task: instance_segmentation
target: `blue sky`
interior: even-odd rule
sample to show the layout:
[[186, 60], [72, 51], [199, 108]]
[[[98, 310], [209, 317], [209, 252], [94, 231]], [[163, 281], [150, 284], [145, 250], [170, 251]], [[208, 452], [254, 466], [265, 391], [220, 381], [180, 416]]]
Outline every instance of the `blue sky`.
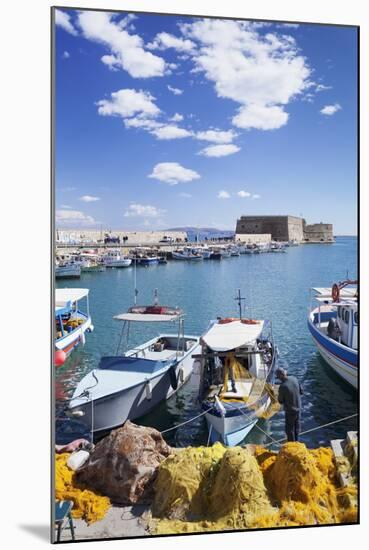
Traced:
[[305, 24], [290, 25], [183, 17], [68, 10], [56, 10], [56, 227], [151, 230], [188, 225], [234, 229], [237, 217], [249, 214], [280, 214], [303, 215], [309, 223], [322, 221], [334, 223], [334, 234], [356, 234], [357, 184], [356, 140], [357, 132], [357, 38], [355, 28]]

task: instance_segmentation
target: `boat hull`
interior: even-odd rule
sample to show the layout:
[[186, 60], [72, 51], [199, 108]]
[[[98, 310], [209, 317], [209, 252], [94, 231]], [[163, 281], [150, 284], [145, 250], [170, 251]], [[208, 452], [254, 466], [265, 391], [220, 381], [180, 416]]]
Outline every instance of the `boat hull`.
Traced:
[[259, 420], [259, 416], [267, 409], [270, 404], [270, 398], [265, 395], [265, 399], [261, 400], [258, 409], [250, 411], [247, 407], [229, 412], [224, 416], [211, 411], [205, 415], [210, 435], [210, 441], [214, 444], [217, 440], [228, 446], [235, 446], [242, 442], [255, 426]]
[[131, 265], [132, 261], [131, 259], [125, 259], [123, 260], [106, 260], [104, 264], [106, 268], [121, 268], [128, 267]]
[[77, 267], [67, 268], [62, 267], [60, 268], [56, 267], [55, 272], [55, 277], [58, 278], [80, 278], [81, 274], [81, 269], [80, 267], [76, 268]]
[[311, 315], [308, 320], [308, 327], [310, 332], [319, 352], [328, 365], [344, 380], [357, 390], [358, 384], [357, 352], [346, 347], [330, 338], [320, 331], [318, 327], [313, 323]]
[[87, 317], [85, 322], [77, 328], [71, 332], [66, 334], [64, 337], [60, 338], [55, 341], [55, 347], [57, 350], [61, 350], [65, 352], [67, 357], [71, 354], [76, 347], [81, 343], [84, 344], [84, 332], [92, 330], [91, 325], [91, 318]]
[[[83, 412], [83, 423], [87, 425], [91, 431], [95, 433], [107, 431], [122, 425], [127, 420], [134, 420], [143, 416], [148, 413], [161, 402], [170, 398], [187, 382], [192, 373], [194, 361], [191, 356], [195, 353], [199, 351], [198, 345], [185, 354], [181, 360], [176, 363], [174, 368], [176, 377], [179, 385], [174, 389], [172, 386], [172, 379], [169, 371], [171, 367], [167, 368], [165, 372], [146, 379], [134, 386], [122, 390], [95, 400], [89, 400], [87, 396], [85, 403], [79, 403], [74, 407], [70, 405], [70, 414], [77, 410]], [[149, 381], [151, 387], [150, 396], [148, 396], [147, 387]], [[98, 378], [98, 369], [96, 372]], [[182, 376], [180, 371], [182, 368]]]

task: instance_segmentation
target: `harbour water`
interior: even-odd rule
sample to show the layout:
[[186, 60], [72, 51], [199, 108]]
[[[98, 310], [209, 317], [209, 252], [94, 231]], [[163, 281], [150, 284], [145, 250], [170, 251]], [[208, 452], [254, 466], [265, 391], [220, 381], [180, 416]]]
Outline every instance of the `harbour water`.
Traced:
[[[358, 394], [339, 378], [321, 358], [312, 342], [306, 323], [310, 286], [331, 286], [333, 282], [357, 276], [357, 239], [353, 237], [337, 237], [335, 244], [313, 244], [287, 248], [286, 254], [266, 254], [244, 255], [218, 261], [187, 262], [171, 261], [163, 265], [136, 268], [138, 304], [153, 303], [153, 290], [157, 287], [160, 304], [182, 307], [186, 314], [185, 329], [186, 334], [202, 334], [207, 327], [209, 320], [220, 316], [237, 316], [236, 289], [241, 288], [247, 317], [272, 320], [274, 337], [282, 358], [287, 361], [290, 373], [297, 376], [303, 387], [302, 432], [356, 413]], [[77, 349], [56, 373], [56, 400], [62, 400], [71, 396], [73, 389], [82, 376], [97, 366], [101, 356], [115, 353], [121, 327], [120, 322], [113, 320], [113, 316], [124, 311], [133, 304], [135, 280], [134, 266], [121, 269], [109, 269], [101, 273], [83, 273], [80, 280], [57, 281], [56, 288], [71, 287], [90, 288], [90, 310], [95, 331], [87, 336], [85, 346]], [[201, 412], [197, 397], [197, 382], [195, 377], [171, 399], [137, 422], [154, 427], [161, 431], [188, 420]], [[207, 444], [207, 429], [204, 417], [165, 434], [166, 439], [171, 445], [182, 446]], [[357, 429], [357, 417], [302, 436], [302, 440], [309, 446], [325, 445], [331, 439], [342, 437], [347, 431]], [[260, 421], [258, 426], [275, 440], [284, 438], [284, 413], [280, 412], [268, 421]], [[142, 343], [156, 335], [156, 327], [138, 327], [131, 340], [132, 344]], [[255, 427], [244, 443], [270, 443], [270, 438]], [[173, 332], [175, 326], [160, 326], [160, 332]], [[57, 424], [57, 439], [63, 437], [58, 432], [65, 423]]]

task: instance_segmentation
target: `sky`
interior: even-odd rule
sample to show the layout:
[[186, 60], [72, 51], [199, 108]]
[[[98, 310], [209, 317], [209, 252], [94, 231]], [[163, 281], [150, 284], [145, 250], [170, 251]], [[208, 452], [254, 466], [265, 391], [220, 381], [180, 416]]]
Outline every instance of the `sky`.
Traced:
[[356, 28], [323, 25], [275, 23], [157, 15], [58, 9], [55, 13], [55, 151], [56, 227], [61, 228], [95, 228], [149, 231], [182, 226], [210, 227], [233, 230], [240, 215], [302, 215], [308, 223], [333, 223], [334, 234], [356, 235], [357, 223], [357, 33]]

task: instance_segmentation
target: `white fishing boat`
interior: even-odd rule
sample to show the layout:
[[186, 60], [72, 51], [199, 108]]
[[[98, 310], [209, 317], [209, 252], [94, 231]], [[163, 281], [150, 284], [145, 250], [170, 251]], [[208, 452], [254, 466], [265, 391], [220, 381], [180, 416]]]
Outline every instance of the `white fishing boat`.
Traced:
[[133, 260], [127, 256], [122, 255], [118, 249], [113, 249], [108, 251], [103, 255], [102, 260], [104, 265], [109, 268], [121, 268], [130, 266]]
[[71, 354], [74, 349], [81, 343], [84, 345], [86, 332], [92, 332], [93, 328], [89, 311], [88, 289], [71, 288], [55, 289], [55, 311], [56, 333], [55, 346], [56, 350], [64, 351], [67, 357]]
[[202, 350], [200, 356], [194, 356], [200, 359], [201, 367], [201, 376], [199, 397], [206, 417], [211, 442], [219, 441], [228, 446], [234, 446], [243, 441], [261, 417], [267, 418], [276, 399], [274, 392], [274, 374], [278, 360], [278, 350], [273, 341], [271, 325], [268, 321], [247, 319], [240, 318], [220, 318], [211, 322], [209, 328], [201, 338]]
[[239, 257], [240, 255], [240, 251], [237, 246], [233, 246], [229, 248], [231, 257]]
[[59, 263], [59, 264], [55, 266], [55, 277], [58, 278], [80, 278], [81, 274], [81, 266], [72, 262], [67, 262], [65, 263]]
[[81, 270], [82, 272], [93, 273], [102, 272], [106, 271], [106, 266], [98, 263], [92, 262], [90, 262], [88, 266], [82, 267]]
[[[104, 432], [121, 425], [127, 420], [134, 420], [146, 414], [162, 401], [168, 399], [177, 392], [190, 377], [193, 369], [194, 360], [191, 355], [199, 352], [199, 337], [184, 334], [184, 315], [181, 309], [157, 305], [156, 300], [153, 306], [133, 306], [126, 312], [113, 317], [123, 323], [120, 340], [116, 355], [102, 358], [98, 368], [91, 371], [77, 385], [69, 405], [69, 414], [80, 416], [92, 432]], [[126, 348], [129, 348], [129, 336], [132, 331], [132, 325], [144, 325], [148, 323], [158, 324], [165, 323], [177, 323], [177, 333], [162, 333], [143, 344], [127, 350], [123, 354], [119, 353], [122, 343], [126, 340]]]
[[346, 280], [327, 288], [311, 288], [311, 303], [308, 318], [308, 327], [314, 341], [322, 357], [334, 371], [354, 388], [358, 388], [358, 327], [359, 323], [358, 314], [358, 288], [356, 280]]
[[208, 247], [199, 246], [197, 247], [193, 247], [192, 250], [195, 254], [199, 254], [202, 255], [203, 259], [206, 260], [211, 258], [212, 252]]
[[193, 261], [200, 261], [204, 259], [202, 255], [202, 254], [195, 252], [190, 248], [192, 247], [185, 247], [181, 249], [178, 249], [172, 252], [172, 258], [176, 260]]
[[220, 250], [220, 254], [221, 252], [222, 259], [230, 258], [231, 256], [231, 250], [229, 248], [225, 247], [221, 247]]

